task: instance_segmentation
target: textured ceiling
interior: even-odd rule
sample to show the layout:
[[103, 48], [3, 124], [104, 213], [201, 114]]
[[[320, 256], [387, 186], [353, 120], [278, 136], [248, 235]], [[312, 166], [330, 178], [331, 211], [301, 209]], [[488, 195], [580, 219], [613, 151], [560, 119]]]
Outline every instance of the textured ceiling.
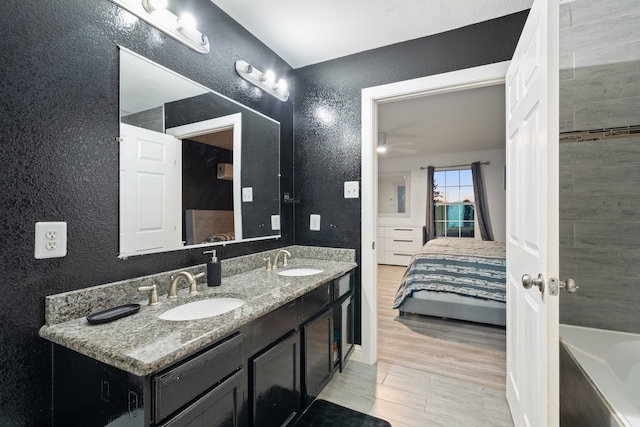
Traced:
[[267, 1], [245, 0], [211, 0], [219, 7], [269, 47], [294, 68], [298, 68], [367, 50], [418, 38], [506, 15], [530, 8], [533, 0], [326, 0], [320, 1], [298, 0], [275, 0]]

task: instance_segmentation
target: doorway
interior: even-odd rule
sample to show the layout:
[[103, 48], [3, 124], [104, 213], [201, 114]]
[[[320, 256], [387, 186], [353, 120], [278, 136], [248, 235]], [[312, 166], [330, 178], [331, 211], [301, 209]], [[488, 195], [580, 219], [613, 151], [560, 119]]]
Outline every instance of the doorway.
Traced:
[[362, 215], [361, 219], [362, 235], [361, 250], [362, 274], [362, 359], [365, 363], [374, 364], [377, 360], [377, 297], [376, 293], [377, 273], [376, 239], [378, 203], [377, 196], [378, 162], [376, 149], [378, 144], [378, 109], [379, 103], [483, 87], [504, 84], [509, 61], [431, 76], [364, 89], [362, 93]]

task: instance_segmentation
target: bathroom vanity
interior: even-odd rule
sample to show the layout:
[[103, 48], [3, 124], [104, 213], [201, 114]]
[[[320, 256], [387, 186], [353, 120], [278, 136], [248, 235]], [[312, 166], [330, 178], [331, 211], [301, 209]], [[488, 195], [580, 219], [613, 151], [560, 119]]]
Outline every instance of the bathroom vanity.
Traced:
[[[84, 317], [63, 320], [52, 311], [64, 301], [85, 301], [91, 288], [47, 298], [48, 318], [65, 321], [48, 324], [41, 329], [41, 336], [53, 342], [53, 396], [55, 425], [169, 426], [207, 425], [234, 426], [280, 426], [296, 419], [346, 361], [353, 348], [353, 312], [351, 300], [354, 286], [352, 256], [334, 258], [324, 247], [314, 255], [332, 259], [302, 258], [309, 255], [303, 247], [290, 247], [294, 259], [289, 259], [289, 267], [268, 271], [262, 266], [254, 268], [264, 254], [256, 254], [239, 261], [242, 266], [226, 265], [234, 274], [223, 277], [222, 286], [211, 289], [200, 283], [197, 295], [190, 295], [182, 288], [176, 300], [167, 300], [165, 289], [168, 282], [159, 288], [159, 306], [143, 305], [139, 313], [106, 324], [89, 325]], [[246, 304], [221, 315], [189, 321], [168, 321], [157, 318], [165, 311], [190, 301], [218, 297], [242, 298]], [[284, 276], [278, 273], [294, 268], [314, 268], [321, 272], [306, 276]], [[140, 278], [141, 282], [128, 284], [133, 288], [152, 279]], [[105, 285], [94, 291], [102, 296], [107, 292]], [[119, 293], [125, 285], [119, 282], [112, 290]], [[205, 266], [193, 267], [195, 273]]]

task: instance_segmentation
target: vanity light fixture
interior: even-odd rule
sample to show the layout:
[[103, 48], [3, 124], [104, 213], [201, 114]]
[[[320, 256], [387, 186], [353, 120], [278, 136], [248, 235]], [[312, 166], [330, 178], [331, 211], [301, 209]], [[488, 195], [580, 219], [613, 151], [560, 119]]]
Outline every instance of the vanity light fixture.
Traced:
[[288, 100], [290, 94], [285, 80], [281, 79], [276, 82], [275, 74], [269, 70], [263, 73], [252, 66], [245, 61], [240, 60], [235, 62], [235, 67], [238, 75], [247, 81], [260, 88], [284, 102]]
[[122, 7], [146, 22], [189, 47], [199, 53], [209, 53], [210, 49], [210, 44], [207, 36], [201, 33], [197, 30], [194, 18], [190, 15], [185, 14], [179, 18], [167, 9], [168, 0], [110, 0], [114, 3]]

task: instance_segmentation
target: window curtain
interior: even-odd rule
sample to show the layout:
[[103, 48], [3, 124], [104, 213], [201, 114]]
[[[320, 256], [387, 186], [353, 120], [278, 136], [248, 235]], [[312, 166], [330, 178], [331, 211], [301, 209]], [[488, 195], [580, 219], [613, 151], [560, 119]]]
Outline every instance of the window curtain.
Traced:
[[435, 169], [432, 165], [427, 168], [427, 194], [426, 217], [426, 222], [425, 236], [424, 240], [426, 242], [436, 237], [435, 232], [435, 227], [434, 216], [435, 212], [434, 201], [434, 173]]
[[489, 214], [486, 201], [485, 190], [480, 168], [480, 162], [476, 162], [471, 164], [474, 191], [476, 214], [478, 221], [479, 229], [482, 240], [494, 241], [490, 223]]

